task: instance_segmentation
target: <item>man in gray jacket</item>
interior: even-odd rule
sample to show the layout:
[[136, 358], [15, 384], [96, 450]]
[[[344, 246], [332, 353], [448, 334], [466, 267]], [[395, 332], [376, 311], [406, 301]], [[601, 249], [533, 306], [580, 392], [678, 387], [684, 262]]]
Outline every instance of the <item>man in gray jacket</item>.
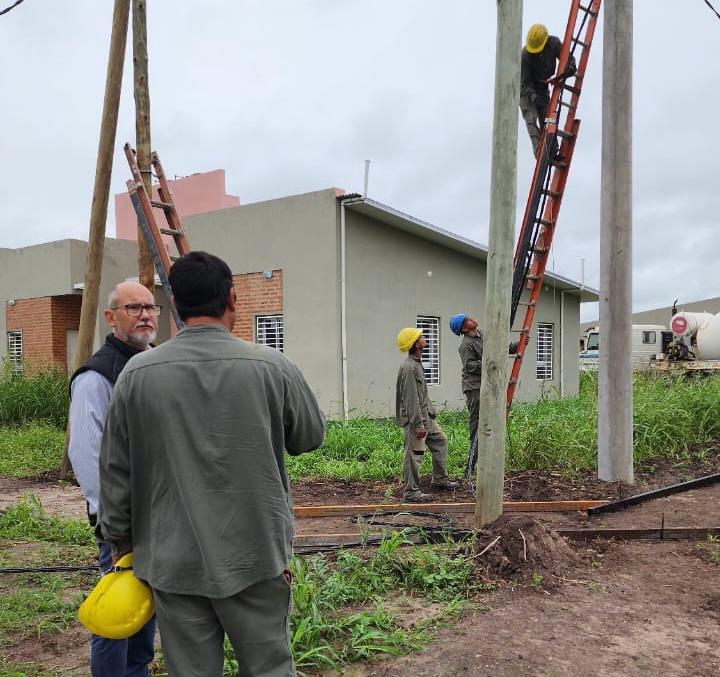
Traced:
[[[460, 356], [462, 368], [462, 388], [469, 414], [468, 423], [470, 446], [466, 471], [466, 477], [473, 478], [477, 459], [477, 437], [479, 422], [480, 400], [480, 392], [482, 377], [483, 336], [477, 321], [463, 313], [459, 313], [450, 318], [449, 325], [452, 332], [462, 338], [458, 351]], [[511, 343], [509, 347], [509, 354], [517, 353], [517, 343]]]
[[401, 330], [397, 338], [397, 345], [400, 351], [407, 354], [407, 358], [402, 362], [398, 375], [396, 386], [396, 422], [404, 430], [404, 453], [403, 472], [404, 488], [403, 501], [408, 502], [427, 502], [433, 499], [432, 495], [421, 491], [419, 485], [419, 470], [423, 460], [425, 445], [430, 449], [432, 460], [432, 475], [431, 488], [440, 491], [449, 491], [458, 488], [458, 483], [450, 480], [447, 471], [447, 437], [435, 419], [436, 410], [429, 397], [424, 371], [420, 359], [427, 342], [420, 329], [409, 327]]
[[295, 674], [289, 643], [287, 624], [291, 598], [288, 565], [292, 553], [293, 513], [283, 451], [298, 455], [321, 446], [326, 423], [312, 392], [298, 368], [276, 350], [237, 339], [231, 333], [236, 317], [236, 297], [230, 269], [219, 258], [198, 250], [176, 260], [169, 274], [175, 305], [186, 325], [173, 339], [130, 360], [115, 386], [101, 449], [100, 526], [116, 557], [133, 550], [135, 575], [152, 588], [165, 659], [171, 676], [194, 677], [221, 677], [223, 670], [223, 639], [226, 633], [234, 648], [240, 674], [285, 677]]

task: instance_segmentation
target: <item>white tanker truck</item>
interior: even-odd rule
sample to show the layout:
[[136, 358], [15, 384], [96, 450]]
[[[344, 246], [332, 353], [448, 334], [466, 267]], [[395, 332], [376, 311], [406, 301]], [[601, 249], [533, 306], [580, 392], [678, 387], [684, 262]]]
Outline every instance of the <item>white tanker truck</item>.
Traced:
[[720, 313], [715, 315], [707, 312], [675, 312], [671, 319], [668, 332], [663, 332], [662, 353], [657, 355], [650, 366], [663, 371], [720, 371]]

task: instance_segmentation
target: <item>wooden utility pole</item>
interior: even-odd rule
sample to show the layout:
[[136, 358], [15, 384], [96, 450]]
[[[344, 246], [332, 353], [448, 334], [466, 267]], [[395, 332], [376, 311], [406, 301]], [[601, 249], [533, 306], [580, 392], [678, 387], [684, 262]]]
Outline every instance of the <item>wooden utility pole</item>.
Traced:
[[[120, 97], [130, 8], [130, 0], [115, 0], [99, 141], [92, 201], [83, 294], [74, 369], [78, 368], [92, 355], [98, 307], [108, 204]], [[69, 436], [66, 432], [66, 443], [61, 475], [65, 475], [69, 468], [67, 452]]]
[[598, 421], [598, 477], [603, 480], [633, 483], [632, 342], [632, 72], [633, 0], [606, 0], [604, 10], [603, 61], [601, 203], [600, 272], [600, 337]]
[[[150, 106], [148, 69], [146, 0], [132, 0], [133, 57], [134, 73], [134, 95], [136, 110], [136, 141], [137, 161], [148, 195], [152, 197], [151, 153]], [[138, 262], [140, 283], [152, 292], [154, 288], [154, 267], [149, 248], [138, 225]]]
[[506, 428], [506, 394], [508, 382], [508, 354], [516, 193], [517, 144], [522, 16], [523, 0], [497, 0], [497, 28], [490, 215], [489, 250], [487, 261], [487, 284], [484, 329], [484, 343], [478, 436], [476, 526], [481, 529], [502, 515]]

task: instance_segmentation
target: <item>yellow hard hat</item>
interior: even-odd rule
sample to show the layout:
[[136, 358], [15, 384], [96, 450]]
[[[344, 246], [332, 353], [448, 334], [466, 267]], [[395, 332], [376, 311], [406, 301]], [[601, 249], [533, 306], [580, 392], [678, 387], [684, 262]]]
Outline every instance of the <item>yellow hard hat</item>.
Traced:
[[526, 41], [526, 48], [527, 52], [534, 54], [541, 52], [545, 46], [549, 37], [548, 30], [545, 25], [537, 23], [539, 24], [533, 24], [528, 31]]
[[109, 639], [125, 639], [134, 635], [152, 618], [154, 611], [152, 592], [147, 585], [135, 577], [132, 571], [133, 553], [128, 553], [118, 560], [116, 567], [129, 567], [124, 571], [112, 571], [104, 575], [78, 609], [78, 618], [81, 624], [94, 634]]
[[409, 352], [415, 343], [422, 334], [422, 330], [414, 327], [408, 327], [401, 329], [397, 337], [397, 347], [402, 352]]

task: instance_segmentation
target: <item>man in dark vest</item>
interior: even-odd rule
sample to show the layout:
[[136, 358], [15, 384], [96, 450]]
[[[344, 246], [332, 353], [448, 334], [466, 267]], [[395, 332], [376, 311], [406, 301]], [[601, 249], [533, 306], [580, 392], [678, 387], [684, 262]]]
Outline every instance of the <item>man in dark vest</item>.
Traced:
[[[113, 332], [106, 337], [105, 344], [81, 367], [73, 374], [70, 384], [71, 401], [69, 414], [70, 436], [69, 455], [75, 475], [86, 499], [89, 519], [93, 527], [97, 520], [99, 493], [99, 457], [102, 435], [114, 385], [121, 372], [131, 357], [146, 350], [155, 339], [160, 308], [149, 291], [137, 282], [122, 282], [111, 291], [104, 317]], [[91, 639], [91, 670], [93, 677], [145, 677], [149, 675], [148, 665], [154, 658], [154, 640], [156, 621], [153, 617], [140, 632], [126, 640], [112, 640], [93, 635]], [[103, 573], [112, 567], [110, 544], [98, 543], [100, 568]]]

